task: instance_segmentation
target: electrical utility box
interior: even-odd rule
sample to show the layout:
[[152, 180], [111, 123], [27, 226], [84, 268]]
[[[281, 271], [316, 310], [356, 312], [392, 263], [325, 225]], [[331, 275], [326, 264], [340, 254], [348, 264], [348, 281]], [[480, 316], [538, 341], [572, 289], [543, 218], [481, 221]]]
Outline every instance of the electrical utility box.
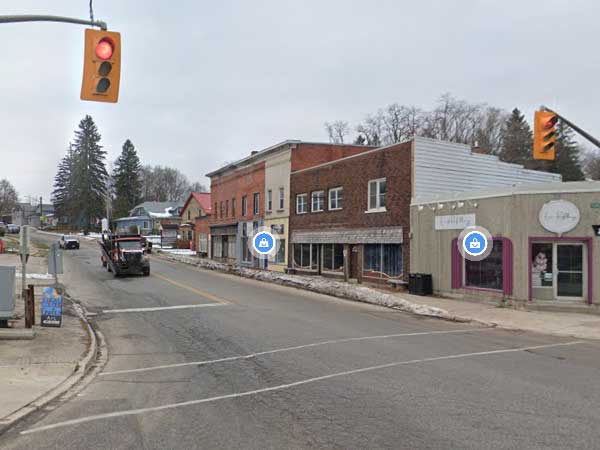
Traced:
[[15, 284], [16, 268], [12, 266], [0, 266], [0, 320], [6, 320], [14, 318], [15, 300]]

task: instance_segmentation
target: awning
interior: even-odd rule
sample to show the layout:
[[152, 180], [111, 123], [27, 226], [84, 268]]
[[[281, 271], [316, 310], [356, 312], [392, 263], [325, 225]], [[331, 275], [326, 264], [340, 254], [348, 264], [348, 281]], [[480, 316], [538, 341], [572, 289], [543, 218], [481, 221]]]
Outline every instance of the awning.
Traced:
[[214, 236], [232, 235], [236, 235], [237, 233], [238, 228], [237, 224], [232, 224], [234, 225], [217, 226], [219, 225], [214, 226], [210, 226], [210, 234]]
[[382, 228], [339, 229], [327, 229], [306, 231], [298, 230], [292, 232], [291, 243], [301, 243], [324, 244], [328, 243], [347, 244], [403, 244], [403, 232], [402, 227], [384, 227]]

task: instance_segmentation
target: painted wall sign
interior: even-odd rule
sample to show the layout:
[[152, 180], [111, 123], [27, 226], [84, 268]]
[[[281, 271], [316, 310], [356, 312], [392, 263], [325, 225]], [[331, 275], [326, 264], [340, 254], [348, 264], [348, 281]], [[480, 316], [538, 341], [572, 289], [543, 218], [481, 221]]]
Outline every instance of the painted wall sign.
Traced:
[[467, 227], [476, 226], [476, 214], [462, 214], [460, 215], [453, 215], [435, 216], [435, 230], [461, 230]]
[[41, 323], [42, 326], [47, 327], [60, 327], [62, 323], [62, 297], [53, 287], [44, 287], [42, 294]]
[[564, 200], [553, 200], [543, 205], [539, 213], [539, 220], [542, 227], [551, 232], [561, 234], [570, 231], [576, 227], [580, 219], [580, 212], [576, 205], [571, 202]]
[[590, 204], [590, 207], [594, 209], [600, 209], [600, 202], [594, 202]]

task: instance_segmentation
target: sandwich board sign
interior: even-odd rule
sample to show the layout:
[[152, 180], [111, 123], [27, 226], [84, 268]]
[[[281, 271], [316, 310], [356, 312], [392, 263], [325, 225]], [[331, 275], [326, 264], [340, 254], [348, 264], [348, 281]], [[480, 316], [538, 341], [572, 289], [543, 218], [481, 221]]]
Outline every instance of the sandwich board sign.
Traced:
[[41, 325], [45, 327], [60, 327], [62, 323], [62, 297], [54, 287], [45, 287], [42, 292]]

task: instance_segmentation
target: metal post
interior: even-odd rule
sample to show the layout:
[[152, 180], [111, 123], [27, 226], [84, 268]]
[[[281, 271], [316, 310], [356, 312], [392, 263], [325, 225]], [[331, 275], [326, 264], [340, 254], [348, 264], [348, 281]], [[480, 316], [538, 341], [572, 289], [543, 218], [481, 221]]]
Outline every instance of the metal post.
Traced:
[[107, 26], [106, 22], [97, 20], [95, 21], [85, 20], [60, 16], [46, 15], [4, 15], [0, 17], [0, 23], [8, 23], [31, 22], [58, 22], [75, 24], [86, 25], [98, 27], [103, 30], [107, 30]]
[[596, 147], [600, 148], [600, 141], [595, 138], [562, 116], [554, 111], [542, 105], [541, 109], [554, 114], [561, 120], [578, 133], [589, 141], [593, 143]]

